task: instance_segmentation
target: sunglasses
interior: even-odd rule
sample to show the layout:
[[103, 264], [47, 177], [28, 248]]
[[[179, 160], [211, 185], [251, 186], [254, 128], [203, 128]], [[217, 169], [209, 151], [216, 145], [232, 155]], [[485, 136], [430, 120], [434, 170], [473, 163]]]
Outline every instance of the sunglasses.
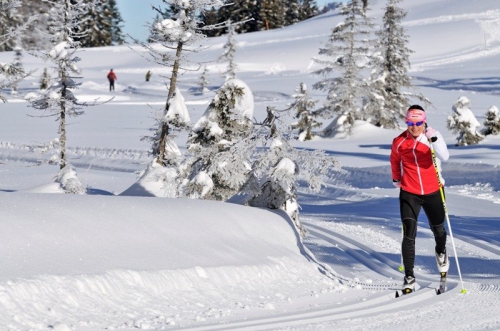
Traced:
[[420, 126], [425, 122], [423, 121], [416, 122], [408, 121], [405, 123], [409, 126]]

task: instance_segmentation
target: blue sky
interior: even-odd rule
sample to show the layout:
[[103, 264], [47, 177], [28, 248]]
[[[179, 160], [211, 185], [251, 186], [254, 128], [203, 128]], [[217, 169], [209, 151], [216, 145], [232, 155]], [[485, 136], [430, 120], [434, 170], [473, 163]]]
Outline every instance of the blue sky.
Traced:
[[[124, 20], [124, 33], [140, 40], [145, 40], [148, 35], [148, 29], [144, 26], [146, 22], [150, 22], [156, 16], [156, 12], [152, 10], [152, 5], [158, 6], [163, 4], [163, 0], [118, 0], [117, 2], [121, 15]], [[329, 2], [334, 2], [334, 0], [317, 0], [316, 3], [320, 7]]]

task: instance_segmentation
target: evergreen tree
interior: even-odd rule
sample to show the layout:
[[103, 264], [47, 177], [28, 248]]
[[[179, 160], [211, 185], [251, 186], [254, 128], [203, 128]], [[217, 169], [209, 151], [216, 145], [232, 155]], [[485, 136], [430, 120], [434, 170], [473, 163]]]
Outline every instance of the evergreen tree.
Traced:
[[482, 134], [486, 136], [487, 135], [496, 135], [500, 134], [500, 113], [497, 107], [493, 106], [488, 109], [488, 110], [485, 116], [484, 127]]
[[299, 131], [298, 140], [302, 141], [311, 140], [313, 136], [312, 133], [312, 129], [316, 128], [321, 126], [321, 123], [316, 121], [313, 115], [312, 108], [314, 108], [317, 101], [312, 101], [307, 92], [307, 87], [305, 83], [301, 83], [299, 87], [295, 90], [298, 94], [293, 95], [295, 102], [290, 105], [290, 109], [297, 111], [295, 117], [299, 119], [299, 121], [293, 125], [293, 128], [297, 128]]
[[[235, 0], [230, 2], [233, 5], [223, 6], [217, 12], [217, 23], [221, 24], [229, 20], [240, 23], [236, 27], [236, 33], [242, 33], [260, 31], [260, 9], [262, 6], [262, 1], [248, 0]], [[224, 29], [214, 30], [217, 36], [226, 32]]]
[[78, 180], [73, 167], [67, 159], [66, 150], [66, 122], [68, 117], [81, 115], [83, 111], [81, 110], [85, 103], [80, 103], [72, 91], [80, 85], [75, 80], [73, 73], [78, 73], [77, 62], [81, 60], [76, 55], [79, 44], [75, 39], [84, 37], [85, 32], [80, 25], [80, 18], [93, 3], [85, 2], [81, 0], [64, 0], [62, 1], [48, 1], [52, 7], [51, 12], [53, 21], [59, 23], [51, 26], [50, 30], [54, 46], [52, 50], [42, 53], [41, 57], [51, 61], [56, 68], [58, 80], [46, 90], [39, 91], [39, 93], [30, 93], [26, 97], [35, 109], [48, 110], [59, 120], [59, 136], [55, 143], [59, 148], [57, 162], [60, 168], [57, 180], [63, 190], [68, 193], [85, 193], [85, 189]]
[[325, 130], [325, 135], [331, 136], [337, 133], [344, 135], [350, 135], [355, 120], [365, 120], [366, 117], [362, 110], [363, 101], [367, 98], [368, 85], [363, 77], [363, 70], [369, 68], [370, 48], [374, 42], [370, 37], [373, 25], [363, 9], [360, 0], [350, 0], [345, 6], [341, 7], [340, 14], [346, 17], [344, 21], [333, 28], [328, 42], [325, 47], [320, 49], [319, 54], [325, 56], [325, 59], [313, 59], [319, 64], [324, 66], [314, 74], [328, 76], [337, 71], [337, 76], [333, 78], [327, 78], [314, 84], [313, 88], [320, 90], [327, 91], [327, 97], [323, 105], [316, 113], [327, 119], [333, 119]]
[[[15, 30], [22, 25], [23, 21], [21, 16], [14, 6], [9, 9], [5, 8], [5, 12], [0, 13], [0, 52], [7, 51], [13, 51], [17, 44], [16, 39]], [[5, 4], [8, 5], [9, 1]]]
[[95, 5], [93, 6], [89, 6], [87, 11], [81, 16], [82, 23], [81, 25], [83, 30], [89, 32], [80, 41], [82, 47], [96, 47], [123, 44], [124, 42], [124, 37], [122, 31], [122, 19], [116, 4], [116, 0], [96, 0]]
[[38, 50], [47, 50], [51, 48], [50, 34], [49, 27], [54, 21], [54, 16], [50, 14], [51, 8], [49, 3], [42, 0], [21, 0], [22, 4], [19, 10], [25, 22], [34, 17], [36, 17], [36, 19], [33, 23], [29, 25], [28, 29], [23, 33], [20, 46], [24, 49], [29, 51]]
[[157, 34], [156, 30], [156, 26], [162, 22], [163, 20], [159, 14], [157, 14], [154, 19], [152, 23], [149, 28], [149, 35], [147, 39], [147, 43], [151, 43], [156, 42], [156, 34]]
[[260, 25], [260, 30], [268, 30], [272, 29], [281, 28], [285, 26], [286, 10], [283, 3], [284, 0], [263, 0], [260, 9], [260, 21], [258, 22]]
[[301, 4], [299, 14], [299, 20], [302, 21], [308, 19], [317, 15], [318, 13], [318, 8], [316, 5], [316, 1], [314, 0], [301, 0], [300, 3]]
[[251, 119], [253, 115], [253, 96], [251, 91], [245, 83], [237, 79], [231, 79], [226, 81], [218, 91], [204, 114], [193, 127], [188, 139], [188, 150], [192, 156], [188, 162], [189, 182], [185, 190], [188, 197], [195, 198], [204, 198], [225, 201], [238, 192], [247, 178], [249, 160], [248, 149], [242, 148], [230, 148], [251, 133], [252, 126]]
[[[14, 49], [14, 57], [15, 55], [14, 61], [12, 65], [15, 69], [15, 71], [20, 72], [24, 72], [23, 66], [22, 63], [22, 51], [21, 47], [17, 46]], [[12, 92], [13, 94], [17, 94], [18, 88], [18, 82], [19, 81], [15, 80], [12, 83]], [[20, 39], [19, 37], [18, 40]]]
[[286, 1], [285, 24], [286, 26], [294, 24], [300, 21], [303, 16], [301, 15], [303, 14], [302, 9], [303, 9], [300, 3], [300, 0], [288, 0]]
[[462, 95], [455, 103], [452, 108], [454, 113], [447, 118], [447, 127], [454, 133], [458, 133], [456, 146], [465, 146], [478, 144], [478, 143], [485, 138], [479, 133], [480, 124], [469, 107], [470, 102], [468, 98]]
[[[267, 119], [260, 125], [260, 129], [256, 130], [247, 140], [254, 145], [255, 155], [253, 159], [251, 170], [247, 177], [247, 181], [240, 192], [247, 195], [247, 203], [252, 206], [284, 210], [290, 217], [302, 237], [306, 234], [306, 230], [300, 222], [298, 197], [299, 179], [308, 184], [308, 190], [318, 192], [323, 184], [323, 178], [330, 171], [338, 167], [338, 162], [333, 158], [326, 155], [320, 150], [311, 151], [294, 149], [288, 142], [288, 124], [277, 116], [278, 111], [273, 107], [267, 107]], [[262, 140], [262, 147], [257, 145]]]
[[[162, 48], [152, 46], [148, 44], [142, 44], [147, 50], [152, 60], [160, 65], [172, 67], [172, 73], [170, 79], [169, 90], [163, 116], [155, 135], [152, 139], [153, 143], [153, 154], [156, 162], [164, 166], [168, 164], [167, 146], [171, 143], [170, 131], [178, 125], [180, 130], [185, 127], [186, 123], [177, 121], [170, 121], [170, 101], [177, 90], [177, 79], [179, 72], [182, 68], [182, 63], [187, 61], [187, 57], [183, 56], [183, 50], [196, 51], [199, 46], [198, 41], [205, 36], [199, 31], [203, 29], [209, 30], [211, 27], [203, 26], [199, 19], [207, 8], [223, 5], [225, 1], [219, 0], [189, 0], [184, 1], [170, 0], [163, 0], [164, 4], [171, 5], [176, 15], [172, 18], [165, 19], [151, 27], [152, 35], [150, 40], [160, 44]], [[175, 48], [175, 55], [171, 55], [170, 50]], [[157, 12], [162, 13], [161, 9], [154, 8]]]
[[47, 68], [44, 68], [44, 70], [41, 77], [40, 78], [40, 89], [42, 90], [44, 90], [48, 89], [51, 83], [51, 78]]
[[117, 6], [116, 0], [107, 0], [105, 4], [104, 10], [106, 14], [109, 13], [111, 24], [111, 45], [119, 45], [124, 44], [125, 38], [122, 29], [123, 20]]
[[408, 75], [408, 71], [410, 66], [409, 55], [412, 51], [407, 48], [408, 36], [406, 35], [401, 23], [406, 15], [405, 11], [396, 5], [402, 0], [388, 0], [381, 29], [377, 32], [378, 42], [375, 48], [378, 56], [372, 57], [376, 67], [373, 73], [370, 88], [371, 93], [364, 108], [365, 112], [370, 118], [370, 122], [376, 126], [380, 127], [393, 129], [399, 127], [399, 121], [405, 118], [407, 108], [410, 103], [409, 97], [413, 97], [424, 102], [428, 107], [429, 103], [428, 100], [420, 94], [405, 93], [402, 89], [408, 89], [412, 88], [411, 79]]
[[108, 46], [112, 44], [112, 37], [111, 33], [112, 29], [112, 25], [109, 8], [102, 2], [106, 0], [97, 0], [94, 6], [89, 6], [87, 11], [81, 16], [81, 29], [87, 32], [80, 41], [80, 47], [97, 47]]
[[202, 95], [207, 92], [209, 92], [208, 85], [209, 81], [208, 80], [208, 73], [209, 71], [206, 65], [203, 67], [202, 73], [199, 80], [199, 90]]
[[[10, 44], [13, 40], [19, 40], [19, 38], [35, 17], [31, 18], [24, 24], [12, 23], [18, 19], [14, 19], [17, 15], [17, 10], [22, 3], [18, 0], [2, 0], [0, 3], [0, 47], [5, 47]], [[5, 63], [0, 63], [0, 101], [6, 102], [6, 98], [2, 94], [2, 90], [8, 88], [16, 87], [20, 81], [24, 78], [25, 74], [21, 66], [15, 64]]]
[[219, 62], [227, 62], [227, 69], [225, 73], [226, 75], [226, 80], [229, 79], [236, 78], [236, 74], [237, 66], [234, 59], [237, 48], [237, 43], [235, 37], [236, 34], [235, 29], [235, 25], [229, 20], [227, 23], [228, 37], [227, 41], [223, 47], [224, 51], [222, 55], [218, 59]]

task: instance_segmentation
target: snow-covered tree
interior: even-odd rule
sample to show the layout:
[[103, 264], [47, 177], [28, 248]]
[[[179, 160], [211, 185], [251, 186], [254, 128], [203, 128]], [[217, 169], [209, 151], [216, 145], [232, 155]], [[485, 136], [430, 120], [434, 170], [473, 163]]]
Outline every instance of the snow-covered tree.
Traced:
[[18, 45], [16, 35], [19, 36], [18, 28], [22, 26], [23, 22], [23, 18], [19, 13], [18, 8], [20, 5], [20, 1], [5, 0], [5, 1], [2, 0], [0, 7], [1, 12], [0, 15], [0, 51], [12, 51]]
[[[256, 155], [253, 160], [248, 179], [241, 191], [248, 196], [247, 203], [252, 206], [283, 210], [290, 216], [302, 237], [306, 234], [306, 230], [300, 222], [298, 197], [299, 179], [308, 184], [308, 189], [317, 192], [322, 188], [324, 177], [329, 171], [338, 168], [338, 162], [334, 159], [317, 150], [311, 151], [295, 149], [288, 143], [289, 136], [286, 121], [280, 120], [274, 107], [267, 107], [267, 119], [260, 125], [260, 129], [256, 130], [248, 140], [255, 144]], [[262, 140], [262, 146], [256, 145]]]
[[313, 114], [313, 109], [318, 101], [313, 101], [308, 94], [307, 87], [305, 83], [301, 83], [299, 87], [295, 90], [297, 93], [291, 96], [296, 100], [290, 105], [290, 109], [295, 110], [296, 116], [294, 117], [298, 118], [298, 122], [293, 124], [292, 123], [292, 127], [299, 130], [298, 140], [302, 141], [311, 140], [313, 136], [312, 131], [313, 129], [321, 126], [320, 122], [316, 121], [315, 117]]
[[[322, 107], [316, 112], [325, 119], [334, 119], [325, 129], [325, 135], [332, 136], [337, 133], [344, 135], [350, 135], [355, 120], [366, 120], [366, 116], [362, 110], [363, 102], [367, 97], [368, 85], [363, 76], [363, 70], [370, 68], [370, 48], [374, 42], [371, 36], [374, 25], [368, 17], [360, 0], [351, 0], [338, 11], [345, 19], [334, 28], [324, 48], [320, 48], [319, 55], [322, 57], [313, 60], [324, 67], [314, 73], [328, 78], [314, 84], [313, 88], [327, 92], [327, 97]], [[335, 77], [327, 77], [335, 74]]]
[[192, 198], [204, 198], [224, 201], [236, 194], [246, 180], [249, 169], [249, 162], [248, 149], [242, 148], [231, 148], [251, 133], [254, 104], [252, 91], [243, 81], [236, 79], [230, 79], [225, 82], [217, 92], [204, 114], [193, 127], [188, 139], [188, 150], [191, 156], [187, 162], [188, 180], [185, 190], [185, 195]]
[[209, 71], [207, 66], [205, 65], [204, 64], [203, 69], [198, 82], [199, 82], [199, 93], [202, 94], [209, 92], [208, 85], [209, 84], [208, 75]]
[[79, 44], [75, 39], [82, 38], [86, 33], [82, 28], [81, 16], [92, 3], [84, 0], [70, 0], [56, 1], [44, 0], [51, 4], [51, 18], [59, 24], [52, 25], [50, 30], [54, 46], [50, 51], [42, 52], [38, 56], [51, 62], [54, 66], [57, 73], [57, 81], [45, 90], [41, 90], [37, 93], [30, 93], [25, 97], [35, 109], [51, 111], [49, 116], [55, 116], [59, 122], [59, 136], [54, 143], [58, 148], [57, 164], [59, 164], [60, 170], [57, 181], [67, 193], [84, 193], [85, 189], [76, 177], [76, 173], [67, 159], [66, 150], [66, 122], [68, 117], [77, 116], [83, 114], [82, 107], [88, 105], [79, 101], [72, 91], [81, 84], [75, 81], [75, 74], [80, 73], [77, 64], [81, 60], [76, 54]]
[[477, 144], [485, 138], [479, 133], [480, 124], [469, 107], [470, 101], [466, 96], [461, 96], [454, 104], [452, 108], [453, 114], [447, 117], [447, 127], [454, 133], [458, 133], [456, 146], [464, 146]]
[[40, 85], [40, 90], [45, 90], [50, 86], [51, 82], [51, 77], [49, 73], [47, 68], [44, 68], [44, 69], [39, 81]]
[[56, 23], [49, 13], [50, 11], [50, 4], [41, 0], [21, 0], [22, 6], [18, 9], [25, 22], [36, 16], [36, 19], [31, 23], [23, 34], [22, 34], [20, 47], [28, 51], [34, 51], [43, 49], [47, 50], [51, 48], [52, 44], [50, 41], [50, 35], [49, 28], [51, 25]]
[[399, 122], [405, 117], [407, 108], [410, 103], [410, 98], [415, 98], [429, 105], [429, 101], [423, 95], [407, 92], [412, 87], [411, 78], [407, 73], [410, 67], [409, 56], [412, 52], [407, 46], [408, 38], [402, 25], [402, 21], [406, 16], [406, 12], [397, 5], [402, 0], [388, 0], [383, 18], [383, 22], [380, 30], [376, 33], [379, 38], [375, 48], [377, 56], [372, 57], [375, 67], [372, 73], [372, 77], [370, 89], [370, 94], [364, 109], [371, 123], [379, 127], [393, 129], [399, 127]]
[[[14, 49], [14, 61], [12, 65], [18, 73], [19, 72], [24, 72], [22, 61], [23, 51], [21, 47], [16, 46]], [[14, 81], [11, 88], [12, 88], [12, 92], [13, 94], [17, 94], [18, 90], [18, 82]]]
[[[175, 93], [180, 93], [176, 87], [178, 74], [188, 60], [184, 54], [185, 50], [193, 52], [200, 48], [200, 40], [205, 37], [200, 31], [214, 27], [204, 26], [200, 20], [207, 8], [220, 6], [224, 4], [225, 0], [162, 0], [167, 8], [171, 8], [174, 13], [174, 17], [164, 19], [160, 22], [152, 23], [151, 31], [150, 42], [158, 43], [161, 47], [153, 46], [149, 44], [141, 43], [148, 51], [151, 60], [162, 66], [172, 67], [172, 72], [170, 78], [169, 90], [165, 107], [163, 111], [164, 115], [153, 139], [153, 153], [155, 160], [158, 164], [166, 166], [168, 163], [167, 146], [172, 144], [169, 134], [172, 130], [172, 126], [179, 124], [180, 128], [185, 127], [185, 123], [169, 121], [172, 117], [169, 113], [172, 99]], [[159, 13], [161, 17], [165, 16], [164, 11], [156, 7], [152, 7]], [[175, 50], [174, 54], [171, 50]]]
[[[36, 17], [32, 17], [23, 24], [18, 18], [19, 18], [17, 11], [21, 4], [20, 0], [2, 0], [0, 3], [0, 50], [6, 50], [9, 45], [15, 46], [15, 41], [19, 39], [22, 34]], [[6, 98], [2, 94], [2, 90], [9, 88], [17, 87], [18, 83], [24, 78], [26, 74], [20, 65], [15, 62], [21, 58], [15, 60], [13, 64], [0, 62], [0, 102], [6, 102]]]
[[222, 55], [218, 58], [218, 62], [227, 62], [227, 69], [225, 73], [226, 75], [226, 80], [236, 78], [237, 65], [235, 62], [235, 55], [237, 48], [237, 43], [235, 37], [236, 36], [235, 25], [228, 21], [226, 27], [227, 25], [227, 36], [228, 38], [226, 42], [223, 47], [224, 51]]
[[482, 134], [486, 136], [487, 135], [496, 135], [500, 134], [500, 113], [497, 107], [495, 106], [491, 106], [486, 113], [485, 118], [484, 125], [484, 129], [482, 130]]

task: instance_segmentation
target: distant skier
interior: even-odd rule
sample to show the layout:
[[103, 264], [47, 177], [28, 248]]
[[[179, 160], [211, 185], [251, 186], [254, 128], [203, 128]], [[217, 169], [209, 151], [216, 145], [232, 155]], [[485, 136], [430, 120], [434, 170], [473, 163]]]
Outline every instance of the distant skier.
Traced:
[[113, 70], [114, 69], [111, 69], [107, 76], [107, 78], [109, 82], [110, 86], [109, 87], [110, 91], [115, 90], [115, 82], [117, 79], [117, 77]]
[[[449, 262], [446, 250], [446, 238], [447, 234], [444, 225], [446, 215], [440, 191], [440, 184], [445, 185], [440, 173], [440, 160], [445, 161], [450, 157], [445, 141], [439, 132], [426, 125], [426, 114], [423, 108], [417, 104], [409, 107], [406, 117], [407, 130], [393, 140], [390, 157], [393, 185], [400, 189], [399, 202], [403, 231], [402, 254], [405, 273], [403, 289], [406, 293], [413, 292], [415, 284], [414, 268], [415, 254], [415, 240], [417, 232], [418, 216], [422, 207], [428, 219], [435, 239], [435, 254], [439, 272], [448, 272]], [[430, 148], [430, 141], [432, 141], [436, 157], [440, 182], [435, 169]]]

